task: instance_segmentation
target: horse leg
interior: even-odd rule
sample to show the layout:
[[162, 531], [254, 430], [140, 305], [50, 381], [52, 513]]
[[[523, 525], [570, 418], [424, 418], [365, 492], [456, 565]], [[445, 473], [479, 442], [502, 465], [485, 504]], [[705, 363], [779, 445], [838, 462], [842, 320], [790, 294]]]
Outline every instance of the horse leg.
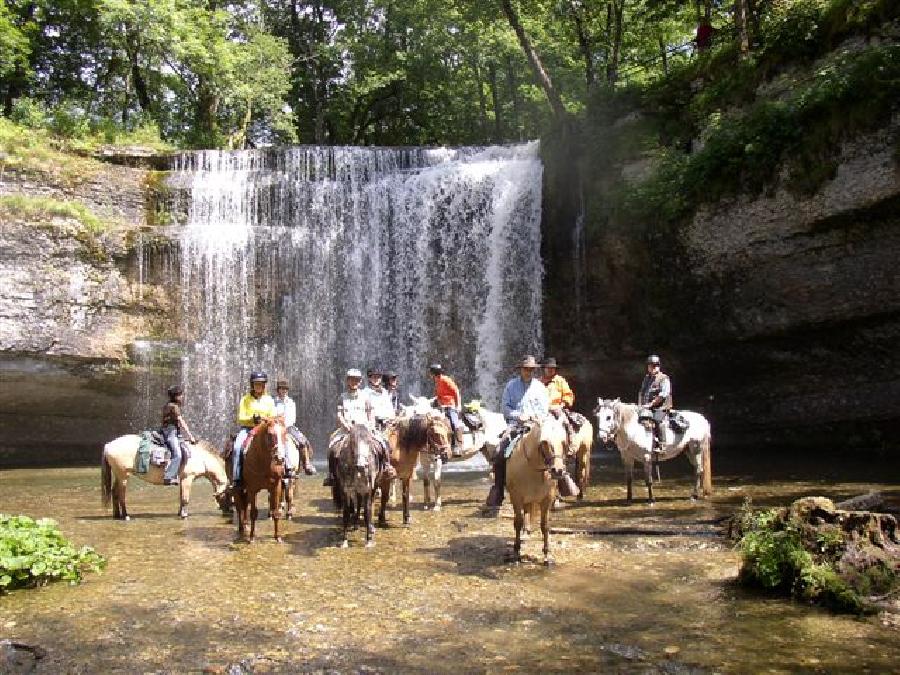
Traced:
[[126, 521], [131, 520], [127, 512], [126, 502], [127, 486], [127, 476], [117, 478], [114, 489], [114, 500], [118, 507], [119, 518]]
[[193, 474], [184, 474], [180, 481], [180, 505], [179, 516], [183, 519], [188, 517], [188, 506], [190, 498], [191, 485], [195, 477]]
[[443, 460], [439, 457], [435, 458], [434, 483], [434, 489], [435, 497], [433, 510], [438, 513], [442, 508], [441, 487]]
[[629, 504], [633, 503], [632, 487], [633, 483], [633, 472], [634, 464], [633, 460], [625, 460], [623, 459], [625, 466], [627, 493], [626, 499]]
[[353, 516], [354, 508], [353, 504], [347, 498], [346, 493], [343, 497], [343, 538], [340, 547], [345, 548], [349, 547], [348, 533], [352, 516]]
[[387, 527], [388, 525], [386, 518], [386, 511], [389, 495], [384, 483], [382, 483], [382, 488], [380, 491], [380, 504], [378, 518], [378, 525], [381, 527]]
[[517, 563], [521, 561], [521, 551], [522, 531], [524, 523], [524, 510], [522, 504], [513, 503], [514, 513], [514, 517], [515, 539], [513, 557], [513, 561]]
[[121, 507], [119, 499], [119, 481], [118, 477], [112, 477], [112, 487], [111, 489], [112, 497], [113, 519], [122, 519]]
[[550, 501], [548, 496], [541, 504], [541, 527], [543, 538], [543, 543], [544, 565], [548, 566], [553, 565], [555, 561], [550, 554], [550, 532], [549, 523]]
[[256, 502], [257, 496], [256, 492], [251, 493], [248, 489], [247, 494], [247, 498], [249, 503], [250, 523], [249, 543], [253, 543], [255, 536], [255, 527], [258, 514], [258, 510]]
[[391, 507], [395, 507], [397, 504], [396, 487], [396, 483], [393, 481], [391, 481], [389, 490], [390, 498], [389, 502]]
[[365, 498], [364, 507], [364, 519], [366, 531], [366, 539], [365, 548], [373, 548], [375, 544], [374, 537], [374, 533], [375, 529], [372, 520], [372, 513], [374, 497], [374, 493], [370, 492]]
[[648, 492], [648, 504], [653, 505], [655, 504], [655, 500], [653, 496], [653, 462], [651, 456], [645, 456], [643, 464], [645, 472], [645, 480]]
[[702, 456], [701, 455], [699, 444], [691, 443], [689, 450], [686, 454], [695, 471], [695, 486], [691, 496], [692, 501], [702, 498], [703, 492], [702, 486], [703, 476]]
[[411, 521], [409, 512], [410, 492], [410, 478], [404, 478], [402, 481], [402, 491], [403, 513], [403, 521], [404, 525], [409, 525]]
[[269, 491], [269, 507], [272, 518], [274, 522], [274, 535], [276, 543], [283, 543], [283, 539], [280, 535], [280, 521], [283, 514], [281, 510], [282, 494], [282, 484], [281, 480], [276, 480], [273, 489]]

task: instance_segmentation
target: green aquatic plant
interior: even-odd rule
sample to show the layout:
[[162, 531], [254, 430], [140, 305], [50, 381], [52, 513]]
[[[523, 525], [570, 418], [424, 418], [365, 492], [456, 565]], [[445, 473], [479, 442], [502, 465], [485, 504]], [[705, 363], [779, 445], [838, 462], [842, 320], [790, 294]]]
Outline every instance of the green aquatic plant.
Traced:
[[0, 593], [14, 589], [38, 586], [54, 581], [80, 582], [85, 572], [98, 572], [106, 566], [106, 559], [90, 547], [75, 548], [61, 533], [55, 521], [45, 518], [36, 520], [24, 515], [0, 515]]

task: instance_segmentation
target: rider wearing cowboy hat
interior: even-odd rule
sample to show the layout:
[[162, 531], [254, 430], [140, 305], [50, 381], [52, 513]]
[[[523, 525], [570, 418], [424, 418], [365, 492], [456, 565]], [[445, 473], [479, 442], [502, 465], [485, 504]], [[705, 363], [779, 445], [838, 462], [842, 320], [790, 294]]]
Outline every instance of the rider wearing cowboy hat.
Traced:
[[533, 419], [541, 419], [549, 413], [549, 399], [546, 387], [538, 379], [534, 378], [534, 372], [539, 366], [534, 356], [526, 355], [519, 364], [519, 375], [509, 380], [505, 387], [502, 398], [502, 411], [508, 425], [494, 459], [494, 473], [495, 481], [487, 498], [487, 507], [498, 508], [503, 504], [506, 470], [506, 450], [523, 423]]
[[250, 374], [250, 391], [243, 396], [240, 401], [237, 421], [241, 428], [235, 439], [232, 458], [232, 486], [238, 486], [241, 482], [241, 472], [245, 441], [251, 430], [263, 420], [274, 418], [277, 414], [274, 400], [266, 392], [268, 377], [265, 372], [255, 371]]
[[638, 403], [646, 412], [641, 415], [641, 419], [652, 421], [656, 441], [653, 450], [657, 452], [661, 451], [663, 440], [661, 434], [662, 425], [673, 405], [671, 382], [669, 376], [662, 372], [660, 358], [656, 355], [650, 355], [646, 361], [647, 372], [643, 380], [638, 397]]

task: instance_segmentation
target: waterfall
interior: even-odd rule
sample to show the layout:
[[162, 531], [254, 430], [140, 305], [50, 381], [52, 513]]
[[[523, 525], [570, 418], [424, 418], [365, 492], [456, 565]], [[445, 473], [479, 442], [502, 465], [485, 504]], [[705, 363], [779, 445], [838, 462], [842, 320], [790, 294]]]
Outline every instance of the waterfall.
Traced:
[[171, 184], [184, 186], [186, 221], [180, 229], [180, 316], [182, 334], [188, 340], [183, 369], [191, 419], [203, 435], [218, 442], [234, 425], [236, 406], [252, 368], [269, 372], [271, 392], [277, 377], [288, 378], [298, 409], [298, 423], [320, 448], [335, 425], [335, 407], [347, 368], [375, 364], [398, 371], [401, 393], [433, 394], [426, 366], [440, 361], [461, 387], [464, 401], [477, 396], [496, 410], [503, 385], [523, 352], [540, 354], [542, 274], [540, 224], [542, 167], [535, 142], [511, 147], [441, 149], [317, 147], [232, 152], [204, 151], [179, 155]]

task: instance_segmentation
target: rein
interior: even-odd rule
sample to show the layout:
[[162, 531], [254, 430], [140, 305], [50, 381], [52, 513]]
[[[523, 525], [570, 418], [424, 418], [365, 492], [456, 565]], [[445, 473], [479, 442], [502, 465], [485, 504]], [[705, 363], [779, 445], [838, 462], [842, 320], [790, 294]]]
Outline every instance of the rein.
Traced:
[[[542, 443], [539, 437], [537, 444], [537, 451], [544, 466], [541, 468], [536, 468], [532, 466], [532, 462], [527, 446], [522, 448], [527, 463], [531, 469], [541, 473], [550, 472], [554, 458], [554, 456], [547, 457], [541, 450]], [[534, 429], [538, 429], [541, 427], [535, 426], [530, 429], [521, 439], [519, 442], [524, 443], [527, 436], [534, 432]]]

